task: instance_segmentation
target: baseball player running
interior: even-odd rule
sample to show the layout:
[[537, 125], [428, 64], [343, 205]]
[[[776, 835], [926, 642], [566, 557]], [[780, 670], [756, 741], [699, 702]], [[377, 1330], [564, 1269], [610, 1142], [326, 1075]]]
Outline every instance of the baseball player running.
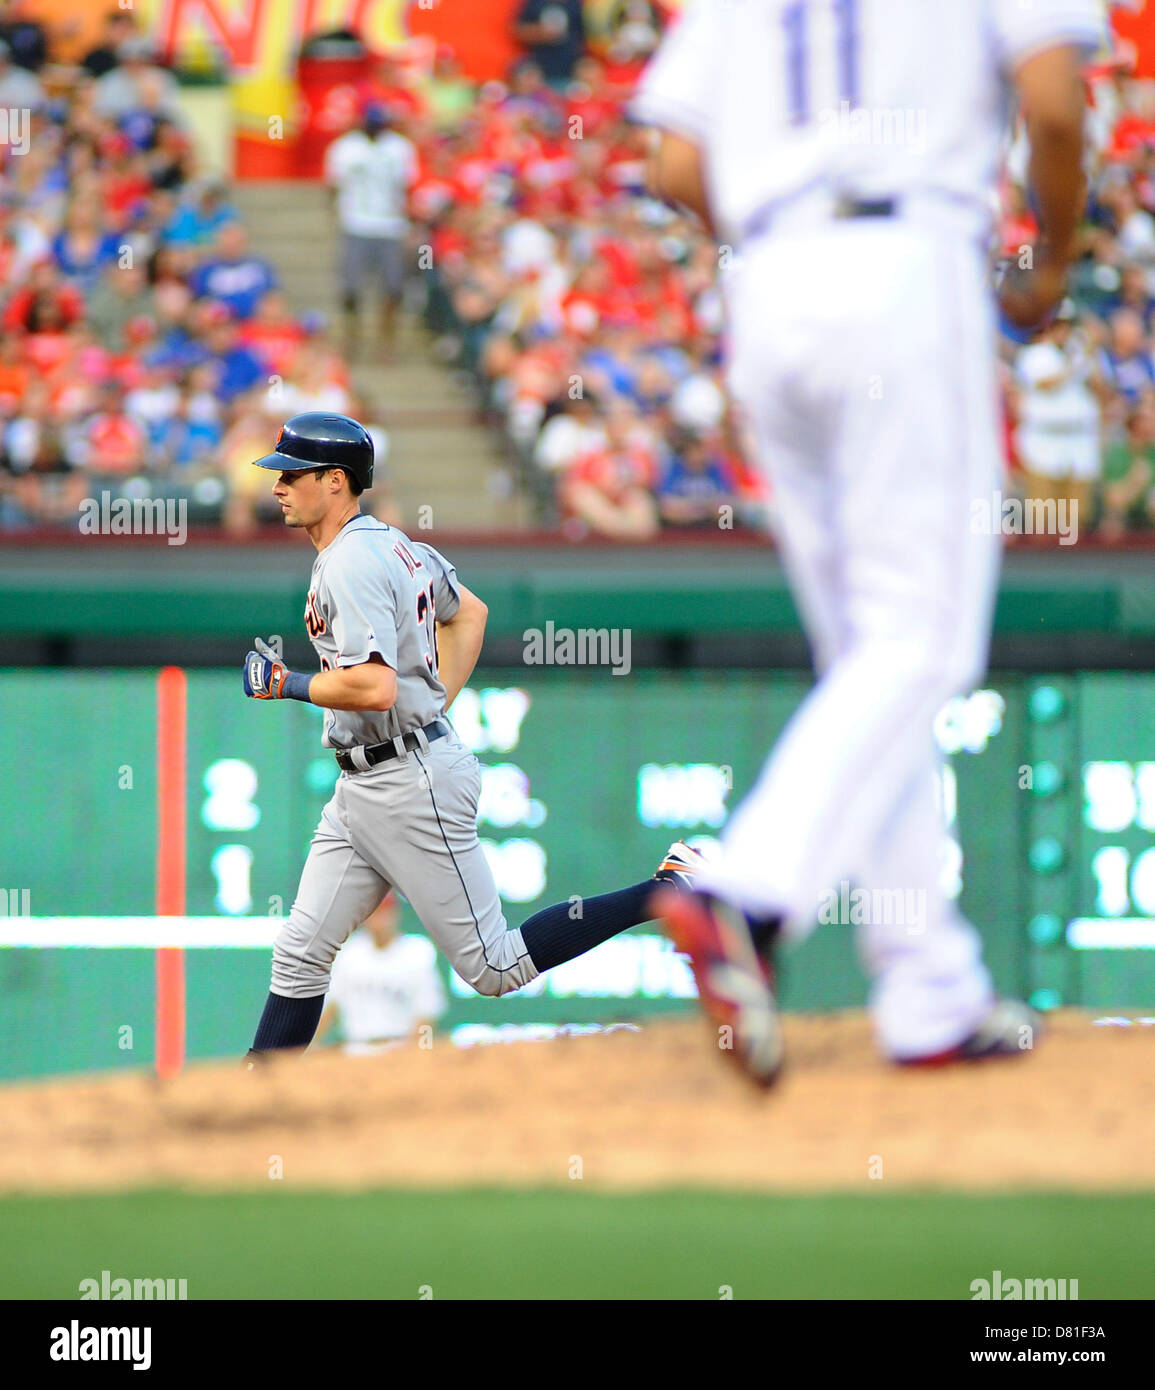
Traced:
[[692, 891], [657, 904], [678, 946], [689, 954], [705, 1011], [718, 1026], [734, 1029], [732, 1055], [756, 1083], [771, 1084], [783, 1061], [770, 955], [776, 942], [811, 932], [823, 893], [847, 880], [867, 889], [921, 891], [925, 920], [914, 926], [870, 920], [859, 928], [860, 953], [873, 979], [871, 1009], [881, 1048], [895, 1061], [920, 1062], [1016, 1053], [1032, 1044], [1034, 1017], [1024, 1004], [995, 1000], [977, 934], [939, 887], [944, 838], [932, 720], [947, 699], [979, 682], [986, 668], [1001, 541], [970, 531], [973, 499], [987, 501], [1000, 483], [995, 341], [987, 258], [995, 178], [1009, 97], [1018, 91], [1032, 148], [1030, 178], [1041, 231], [1030, 269], [1003, 284], [1002, 311], [1021, 328], [1038, 324], [1061, 299], [1081, 213], [1084, 99], [1079, 64], [1104, 40], [1101, 0], [966, 0], [699, 0], [670, 33], [643, 79], [633, 114], [659, 128], [651, 163], [651, 191], [695, 211], [737, 255], [729, 284], [731, 390], [748, 416], [777, 505], [780, 553], [812, 646], [818, 682], [787, 728]]
[[650, 920], [655, 880], [685, 891], [702, 857], [680, 841], [671, 846], [654, 877], [618, 891], [548, 907], [510, 931], [475, 827], [482, 774], [477, 759], [458, 737], [445, 714], [475, 668], [488, 616], [485, 604], [458, 580], [453, 566], [434, 549], [361, 512], [358, 497], [372, 483], [373, 443], [363, 426], [349, 417], [312, 412], [290, 418], [280, 432], [274, 452], [254, 462], [279, 474], [272, 489], [290, 527], [305, 529], [317, 550], [305, 608], [305, 624], [322, 669], [313, 674], [290, 671], [264, 642], [246, 655], [243, 670], [244, 694], [256, 699], [298, 699], [326, 708], [322, 744], [334, 750], [341, 773], [314, 836], [291, 912], [274, 945], [271, 988], [249, 1055], [305, 1047], [315, 1035], [335, 956], [355, 926], [367, 919], [392, 887], [410, 902], [427, 932], [461, 977], [481, 994], [501, 996], [630, 927]]

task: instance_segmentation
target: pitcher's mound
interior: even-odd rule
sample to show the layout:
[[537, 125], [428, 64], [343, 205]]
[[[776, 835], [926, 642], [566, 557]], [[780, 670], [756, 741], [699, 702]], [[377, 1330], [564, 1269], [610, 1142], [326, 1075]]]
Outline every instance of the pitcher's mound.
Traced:
[[461, 1049], [439, 1038], [431, 1050], [410, 1049], [362, 1059], [330, 1052], [276, 1060], [251, 1073], [235, 1062], [192, 1065], [170, 1084], [139, 1073], [11, 1086], [0, 1090], [0, 1190], [85, 1190], [135, 1186], [258, 1187], [277, 1180], [293, 1187], [593, 1185], [624, 1190], [660, 1186], [813, 1190], [913, 1187], [1110, 1189], [1150, 1187], [1155, 1176], [1155, 1027], [1096, 1027], [1090, 1014], [1071, 1011], [1052, 1016], [1039, 1050], [1021, 1058], [928, 1070], [896, 1070], [876, 1057], [866, 1019], [858, 1012], [787, 1019], [789, 1072], [772, 1093], [756, 1093], [720, 1058], [701, 1019], [660, 1020], [633, 1031]]

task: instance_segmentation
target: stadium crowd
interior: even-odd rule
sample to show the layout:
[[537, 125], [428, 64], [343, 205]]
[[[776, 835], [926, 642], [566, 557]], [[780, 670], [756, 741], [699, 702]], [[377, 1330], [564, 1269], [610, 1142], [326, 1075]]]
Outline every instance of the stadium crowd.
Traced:
[[[622, 0], [602, 36], [585, 35], [578, 0], [524, 0], [514, 30], [527, 52], [504, 83], [472, 84], [444, 44], [426, 71], [397, 53], [381, 55], [360, 99], [374, 114], [368, 138], [404, 136], [414, 151], [407, 191], [407, 273], [443, 361], [474, 381], [481, 406], [507, 439], [546, 522], [568, 533], [643, 540], [666, 528], [719, 528], [755, 521], [772, 501], [753, 467], [723, 388], [724, 315], [719, 283], [721, 251], [683, 217], [642, 195], [646, 135], [628, 119], [628, 99], [668, 17], [653, 0]], [[81, 498], [103, 487], [182, 490], [196, 515], [240, 532], [269, 517], [246, 463], [266, 447], [271, 422], [311, 407], [367, 414], [319, 315], [294, 316], [271, 268], [251, 247], [225, 185], [201, 175], [174, 79], [135, 28], [131, 10], [113, 10], [104, 40], [73, 70], [49, 63], [49, 46], [28, 31], [0, 37], [0, 106], [32, 111], [26, 149], [8, 142], [0, 172], [0, 525], [11, 529], [70, 523]], [[1155, 524], [1155, 93], [1119, 54], [1090, 74], [1089, 203], [1083, 252], [1063, 312], [1033, 343], [1003, 343], [1009, 493], [1079, 499], [1081, 532], [1114, 540]], [[1001, 256], [1020, 257], [1034, 233], [1019, 142], [1011, 147], [1000, 228]]]
[[[662, 526], [718, 526], [720, 516], [744, 519], [773, 504], [746, 463], [741, 423], [732, 419], [722, 388], [723, 313], [718, 288], [720, 262], [726, 254], [670, 210], [638, 196], [643, 175], [644, 139], [627, 117], [628, 98], [655, 32], [639, 5], [630, 10], [630, 42], [576, 60], [569, 83], [549, 82], [532, 61], [518, 66], [507, 93], [483, 90], [472, 116], [424, 142], [423, 174], [414, 193], [414, 213], [436, 254], [431, 319], [449, 351], [474, 375], [511, 441], [552, 493], [565, 527], [641, 539]], [[1078, 503], [1077, 533], [1112, 541], [1155, 525], [1155, 84], [1133, 80], [1129, 55], [1120, 51], [1089, 73], [1088, 202], [1083, 251], [1067, 301], [1051, 326], [1027, 344], [1003, 340], [1007, 497]], [[995, 261], [1022, 260], [1037, 232], [1026, 195], [1025, 145], [1020, 133], [1010, 146]]]
[[0, 524], [10, 530], [75, 525], [84, 497], [184, 497], [191, 518], [241, 531], [279, 516], [247, 464], [267, 448], [270, 432], [297, 410], [320, 408], [367, 414], [350, 387], [348, 367], [327, 342], [320, 314], [298, 318], [290, 310], [273, 268], [252, 249], [225, 184], [201, 173], [173, 74], [157, 63], [149, 40], [136, 31], [131, 9], [110, 13], [105, 38], [76, 67], [50, 63], [51, 49], [37, 25], [25, 23], [19, 49], [0, 29], [0, 107], [8, 107], [9, 128], [0, 181]]

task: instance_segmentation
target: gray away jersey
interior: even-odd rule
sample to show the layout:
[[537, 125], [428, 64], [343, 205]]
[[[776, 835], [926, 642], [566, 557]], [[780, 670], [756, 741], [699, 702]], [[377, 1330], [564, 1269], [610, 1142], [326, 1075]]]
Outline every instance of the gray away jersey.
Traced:
[[323, 670], [362, 664], [375, 652], [397, 673], [397, 700], [389, 712], [326, 711], [322, 744], [342, 748], [383, 742], [401, 733], [426, 725], [444, 713], [445, 690], [438, 675], [434, 621], [452, 619], [461, 603], [454, 567], [432, 547], [409, 539], [403, 532], [362, 514], [349, 521], [314, 562], [305, 613], [306, 628]]

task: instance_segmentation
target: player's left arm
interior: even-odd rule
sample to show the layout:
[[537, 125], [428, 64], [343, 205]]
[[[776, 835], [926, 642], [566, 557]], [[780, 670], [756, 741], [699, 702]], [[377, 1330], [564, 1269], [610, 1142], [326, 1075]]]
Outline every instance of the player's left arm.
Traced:
[[389, 710], [395, 702], [397, 695], [397, 673], [378, 652], [371, 652], [365, 662], [312, 674], [290, 671], [276, 653], [258, 638], [257, 648], [247, 654], [243, 668], [243, 688], [246, 696], [261, 699], [295, 699], [330, 709], [356, 712]]
[[321, 672], [311, 678], [309, 686], [309, 699], [311, 703], [330, 709], [345, 711], [385, 711], [393, 707], [397, 697], [397, 673], [374, 651], [365, 663]]
[[716, 107], [719, 75], [725, 64], [721, 19], [710, 0], [698, 0], [687, 7], [663, 37], [657, 53], [645, 71], [631, 105], [631, 117], [654, 128], [646, 175], [647, 189], [654, 197], [694, 212], [712, 235], [717, 235], [709, 204], [704, 150]]
[[439, 678], [446, 691], [446, 710], [450, 707], [473, 672], [482, 648], [488, 614], [487, 604], [459, 582], [460, 604], [451, 619], [437, 622], [438, 672]]
[[694, 141], [670, 131], [654, 131], [647, 164], [646, 179], [648, 191], [661, 200], [688, 209], [697, 215], [711, 236], [717, 235], [709, 206], [704, 170], [703, 151]]
[[1031, 268], [1014, 269], [1001, 282], [999, 296], [1003, 315], [1018, 329], [1033, 329], [1052, 312], [1065, 294], [1068, 268], [1080, 253], [1086, 182], [1084, 167], [1086, 96], [1081, 69], [1095, 50], [1108, 42], [1101, 6], [1090, 0], [1053, 0], [1046, 6], [1023, 6], [1015, 0], [997, 0], [992, 12], [1003, 65], [1017, 92], [1030, 148], [1028, 180], [1040, 230]]

